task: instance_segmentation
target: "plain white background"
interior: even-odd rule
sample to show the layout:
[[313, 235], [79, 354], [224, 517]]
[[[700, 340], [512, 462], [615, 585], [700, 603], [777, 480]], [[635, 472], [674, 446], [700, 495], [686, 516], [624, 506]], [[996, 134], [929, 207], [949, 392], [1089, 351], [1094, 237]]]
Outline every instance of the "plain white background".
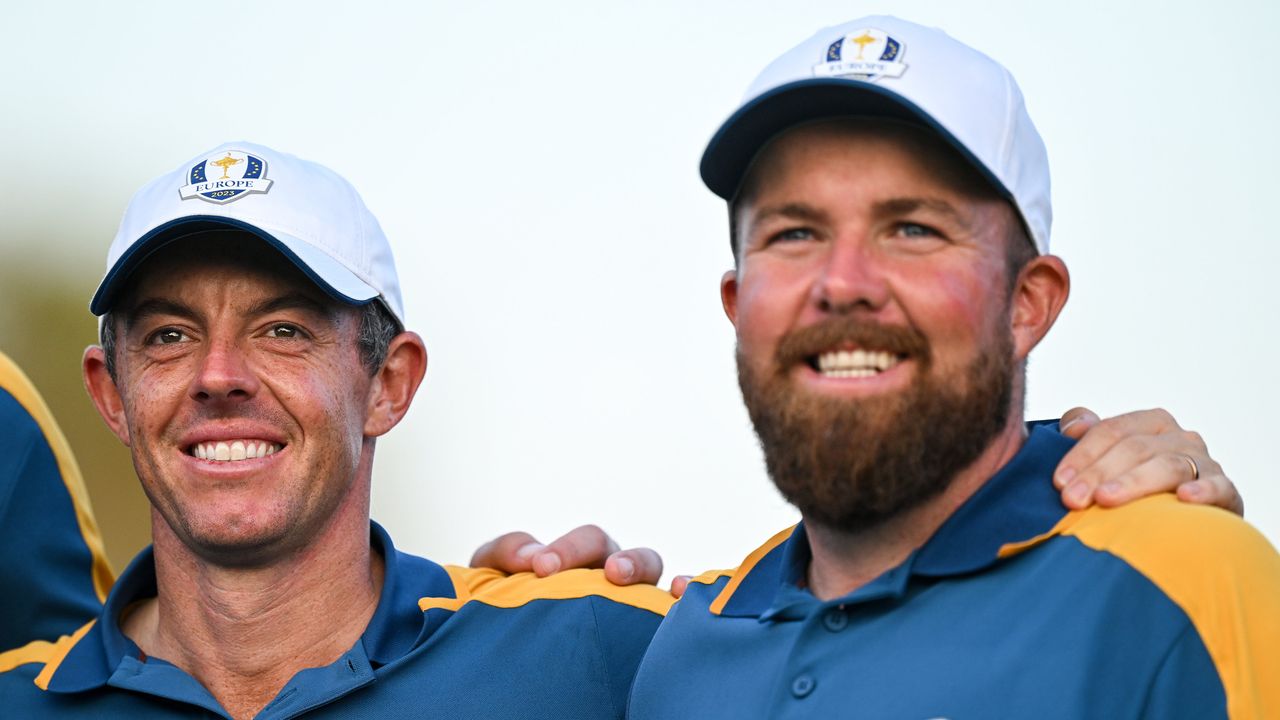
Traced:
[[431, 355], [427, 381], [407, 421], [379, 445], [373, 510], [403, 548], [455, 563], [500, 530], [523, 528], [547, 537], [581, 522], [599, 522], [624, 543], [660, 548], [674, 571], [732, 566], [760, 541], [795, 519], [767, 479], [733, 379], [731, 328], [718, 307], [718, 277], [730, 264], [723, 205], [701, 186], [695, 169], [703, 145], [762, 65], [822, 27], [883, 10], [940, 27], [1003, 62], [1018, 77], [1051, 156], [1055, 203], [1053, 248], [1073, 270], [1073, 298], [1049, 339], [1031, 356], [1029, 417], [1054, 417], [1077, 403], [1108, 413], [1161, 405], [1204, 436], [1246, 496], [1249, 520], [1280, 541], [1280, 507], [1267, 417], [1278, 402], [1275, 277], [1280, 258], [1272, 220], [1280, 151], [1274, 37], [1280, 6], [1264, 2], [730, 2], [251, 3], [228, 0], [216, 3], [30, 3], [4, 9], [0, 127], [0, 258], [42, 274], [80, 277], [86, 304], [124, 204], [139, 185], [226, 139], [258, 141], [328, 165], [354, 181], [392, 239], [404, 283], [409, 323], [425, 337]]

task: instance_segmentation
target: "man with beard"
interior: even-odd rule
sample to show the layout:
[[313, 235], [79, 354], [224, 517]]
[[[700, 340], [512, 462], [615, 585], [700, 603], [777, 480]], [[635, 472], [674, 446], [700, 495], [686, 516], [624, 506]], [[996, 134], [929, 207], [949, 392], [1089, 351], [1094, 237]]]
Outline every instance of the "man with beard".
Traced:
[[637, 673], [628, 711], [631, 718], [736, 717], [1272, 718], [1280, 711], [1280, 557], [1261, 535], [1233, 515], [1156, 496], [1118, 509], [1065, 510], [1048, 480], [1073, 443], [1050, 426], [1024, 426], [1025, 358], [1051, 328], [1069, 293], [1067, 267], [1048, 252], [1050, 213], [1047, 155], [1010, 74], [993, 61], [938, 31], [887, 17], [868, 17], [822, 31], [767, 67], [703, 154], [702, 179], [728, 203], [735, 267], [722, 280], [723, 307], [736, 329], [740, 386], [775, 484], [804, 517], [800, 524], [777, 534], [732, 570], [698, 576], [664, 621]]
[[[23, 627], [0, 625], [0, 707], [13, 717], [426, 717], [619, 717], [636, 665], [671, 598], [652, 587], [613, 587], [597, 572], [578, 570], [543, 579], [438, 565], [400, 551], [367, 514], [376, 439], [392, 429], [408, 409], [425, 369], [425, 348], [416, 334], [404, 331], [403, 306], [389, 245], [353, 187], [324, 167], [258, 146], [233, 142], [197, 157], [139, 191], [126, 212], [92, 309], [102, 314], [102, 346], [88, 349], [83, 366], [87, 387], [105, 421], [129, 448], [152, 507], [153, 546], [139, 555], [102, 600], [111, 577], [98, 558], [89, 510], [76, 491], [69, 454], [30, 386], [0, 364], [0, 386], [19, 401], [1, 405], [15, 463], [0, 468], [0, 496], [17, 514], [1, 523], [0, 575], [23, 580], [0, 604]], [[524, 558], [542, 574], [576, 565], [600, 565], [613, 543], [588, 527]], [[660, 564], [653, 552], [632, 551], [609, 562], [619, 582], [658, 577]], [[1101, 464], [1101, 475], [1121, 476], [1150, 462], [1140, 455]], [[1228, 481], [1200, 498], [1239, 505]], [[1149, 479], [1155, 489], [1170, 488], [1185, 474], [1156, 471]], [[1183, 438], [1179, 448], [1215, 468], [1201, 444]], [[1116, 435], [1100, 429], [1099, 455]], [[1130, 440], [1152, 431], [1128, 425]]]

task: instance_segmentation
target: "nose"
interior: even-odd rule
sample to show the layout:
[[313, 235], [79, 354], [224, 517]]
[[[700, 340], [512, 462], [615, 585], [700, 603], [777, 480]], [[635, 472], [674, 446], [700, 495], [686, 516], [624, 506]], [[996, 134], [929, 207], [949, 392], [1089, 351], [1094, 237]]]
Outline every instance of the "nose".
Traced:
[[190, 394], [193, 400], [204, 403], [237, 402], [247, 400], [255, 396], [259, 388], [258, 378], [250, 366], [243, 350], [237, 343], [227, 340], [214, 340], [209, 343], [208, 348], [201, 359], [191, 386]]
[[860, 311], [878, 311], [888, 303], [891, 295], [890, 288], [881, 263], [874, 250], [869, 244], [852, 238], [838, 238], [831, 243], [819, 277], [813, 287], [812, 303], [821, 313], [844, 314]]

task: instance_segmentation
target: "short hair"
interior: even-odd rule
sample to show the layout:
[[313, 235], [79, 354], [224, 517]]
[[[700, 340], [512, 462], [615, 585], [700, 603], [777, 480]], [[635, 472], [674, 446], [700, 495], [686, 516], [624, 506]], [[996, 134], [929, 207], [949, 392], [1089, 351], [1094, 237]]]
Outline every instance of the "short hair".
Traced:
[[[373, 300], [361, 306], [361, 314], [356, 342], [363, 364], [371, 377], [380, 370], [386, 359], [392, 339], [401, 332], [399, 324], [380, 300]], [[113, 382], [117, 381], [117, 349], [116, 317], [114, 311], [110, 311], [102, 316], [100, 338], [100, 342], [104, 352], [106, 368]]]

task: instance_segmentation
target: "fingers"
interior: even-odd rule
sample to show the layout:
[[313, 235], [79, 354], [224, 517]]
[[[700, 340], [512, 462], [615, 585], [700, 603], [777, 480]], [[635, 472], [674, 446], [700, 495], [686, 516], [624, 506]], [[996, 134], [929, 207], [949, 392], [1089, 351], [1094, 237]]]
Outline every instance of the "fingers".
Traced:
[[541, 578], [564, 569], [577, 568], [601, 568], [609, 556], [619, 550], [617, 543], [596, 525], [584, 525], [572, 530], [533, 554], [531, 563], [533, 571]]
[[[1072, 433], [1084, 432], [1078, 443], [1063, 458], [1054, 473], [1053, 479], [1055, 486], [1064, 491], [1064, 501], [1090, 502], [1093, 489], [1104, 479], [1112, 478], [1134, 466], [1140, 458], [1133, 454], [1112, 457], [1110, 467], [1098, 467], [1097, 463], [1114, 450], [1118, 444], [1144, 437], [1148, 439], [1173, 432], [1184, 432], [1169, 413], [1161, 409], [1134, 412], [1091, 423], [1089, 416], [1097, 416], [1083, 408], [1077, 408], [1064, 415], [1065, 420], [1072, 413], [1081, 412], [1071, 419], [1076, 422], [1070, 429]], [[1129, 465], [1117, 468], [1115, 463], [1123, 458], [1128, 460]], [[1082, 482], [1075, 487], [1070, 486], [1077, 480]], [[1110, 468], [1112, 474], [1100, 475]], [[1202, 441], [1198, 450], [1204, 450]], [[1067, 506], [1076, 507], [1071, 502]]]
[[482, 567], [495, 569], [508, 573], [532, 571], [531, 560], [534, 554], [542, 550], [544, 546], [531, 535], [524, 532], [511, 532], [503, 535], [481, 546], [472, 556], [470, 566], [474, 568]]
[[[1192, 465], [1187, 458], [1194, 460], [1202, 478], [1223, 475], [1220, 466], [1203, 452], [1181, 452], [1178, 443], [1132, 443], [1152, 452], [1148, 455], [1136, 455], [1132, 459], [1104, 457], [1099, 463], [1109, 475], [1094, 490], [1094, 501], [1105, 507], [1115, 507], [1148, 495], [1175, 491], [1183, 484], [1198, 482]], [[1117, 445], [1116, 453], [1137, 452], [1126, 443]]]
[[691, 579], [690, 575], [676, 575], [672, 580], [669, 592], [674, 598], [679, 599], [683, 596]]
[[1203, 438], [1197, 433], [1183, 429], [1168, 412], [1160, 409], [1132, 413], [1094, 422], [1086, 409], [1076, 408], [1063, 416], [1072, 434], [1085, 427], [1079, 442], [1063, 459], [1054, 473], [1054, 484], [1062, 490], [1063, 504], [1072, 509], [1082, 509], [1094, 503], [1108, 507], [1117, 506], [1151, 494], [1175, 491], [1183, 501], [1213, 505], [1243, 515], [1243, 500], [1221, 467], [1209, 454]]
[[657, 552], [646, 547], [615, 552], [607, 558], [604, 565], [605, 577], [614, 584], [620, 586], [643, 583], [648, 584], [656, 584], [662, 575], [663, 561]]
[[1177, 491], [1178, 498], [1186, 502], [1211, 505], [1222, 508], [1243, 517], [1245, 509], [1243, 499], [1233, 482], [1224, 474], [1205, 475], [1202, 471], [1201, 477], [1197, 480], [1179, 485]]
[[1059, 425], [1060, 432], [1066, 436], [1078, 440], [1089, 429], [1101, 422], [1100, 418], [1092, 411], [1083, 407], [1075, 407], [1064, 413], [1060, 420]]
[[507, 533], [484, 545], [476, 551], [471, 560], [470, 567], [485, 567], [508, 573], [533, 572], [542, 578], [564, 570], [579, 568], [603, 568], [605, 576], [610, 582], [621, 586], [644, 583], [655, 585], [663, 573], [663, 561], [656, 551], [646, 548], [636, 548], [623, 551], [609, 535], [596, 525], [584, 525], [573, 530], [547, 545], [540, 544], [532, 535], [522, 532]]

